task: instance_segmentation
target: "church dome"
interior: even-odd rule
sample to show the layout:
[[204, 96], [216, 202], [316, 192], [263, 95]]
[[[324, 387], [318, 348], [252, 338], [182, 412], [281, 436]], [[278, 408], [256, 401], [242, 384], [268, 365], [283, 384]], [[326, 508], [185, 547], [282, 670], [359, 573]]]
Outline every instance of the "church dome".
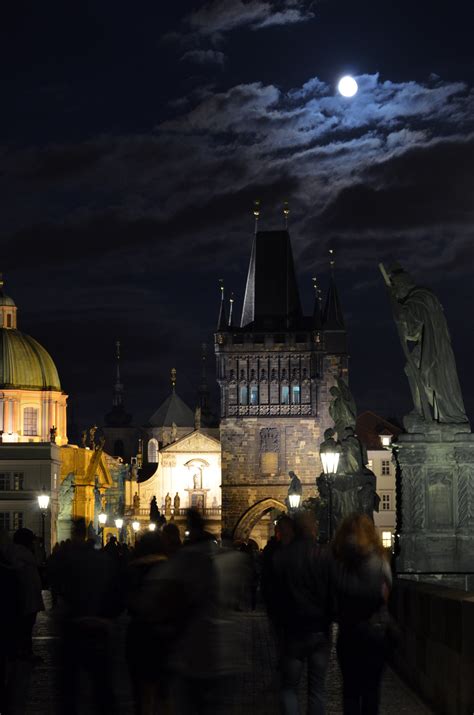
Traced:
[[[56, 367], [50, 355], [37, 341], [15, 329], [7, 328], [0, 328], [0, 389], [54, 390], [61, 391], [60, 381]], [[11, 300], [7, 296], [1, 295], [0, 300]], [[14, 305], [13, 301], [6, 305]]]
[[3, 291], [0, 291], [0, 306], [10, 306], [15, 307], [15, 303], [13, 299], [9, 296], [3, 293]]

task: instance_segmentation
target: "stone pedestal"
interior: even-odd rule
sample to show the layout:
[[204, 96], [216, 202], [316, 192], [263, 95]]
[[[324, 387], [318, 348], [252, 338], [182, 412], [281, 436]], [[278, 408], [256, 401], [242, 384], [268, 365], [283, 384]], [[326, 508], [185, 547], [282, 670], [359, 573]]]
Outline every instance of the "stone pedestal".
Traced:
[[474, 571], [474, 435], [470, 431], [469, 425], [449, 425], [420, 423], [407, 425], [410, 432], [398, 438], [398, 460], [400, 469], [399, 500], [401, 496], [400, 525], [400, 551], [397, 561], [398, 571], [445, 573]]

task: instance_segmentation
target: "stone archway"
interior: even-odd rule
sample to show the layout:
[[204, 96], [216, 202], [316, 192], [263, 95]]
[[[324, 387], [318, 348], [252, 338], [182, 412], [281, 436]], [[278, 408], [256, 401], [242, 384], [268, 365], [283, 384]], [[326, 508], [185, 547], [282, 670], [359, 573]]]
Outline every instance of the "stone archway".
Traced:
[[235, 540], [247, 541], [253, 529], [260, 519], [268, 512], [273, 509], [277, 509], [286, 512], [287, 508], [284, 503], [274, 498], [268, 497], [257, 502], [253, 505], [241, 516], [234, 529], [233, 536]]

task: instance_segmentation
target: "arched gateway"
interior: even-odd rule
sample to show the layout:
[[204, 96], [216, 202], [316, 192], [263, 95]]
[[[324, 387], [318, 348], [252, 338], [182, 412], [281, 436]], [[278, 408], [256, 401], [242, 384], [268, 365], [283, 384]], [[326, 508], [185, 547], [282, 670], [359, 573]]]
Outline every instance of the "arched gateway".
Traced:
[[238, 540], [247, 541], [253, 529], [262, 517], [271, 510], [275, 509], [286, 512], [287, 508], [284, 503], [274, 498], [264, 498], [253, 505], [241, 516], [235, 527], [233, 535], [234, 540]]

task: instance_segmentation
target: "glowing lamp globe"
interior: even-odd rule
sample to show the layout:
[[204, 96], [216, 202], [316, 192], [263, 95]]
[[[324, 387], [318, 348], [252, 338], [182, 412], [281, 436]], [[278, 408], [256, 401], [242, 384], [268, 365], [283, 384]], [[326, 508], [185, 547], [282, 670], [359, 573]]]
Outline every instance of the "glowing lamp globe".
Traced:
[[321, 452], [321, 459], [323, 467], [323, 470], [326, 475], [336, 474], [338, 466], [339, 460], [339, 452], [335, 451], [333, 452], [328, 451], [324, 452]]
[[98, 516], [98, 520], [100, 525], [103, 526], [106, 524], [107, 520], [107, 514], [103, 512], [101, 512]]
[[338, 86], [338, 90], [341, 95], [348, 98], [352, 97], [357, 93], [358, 89], [358, 85], [355, 79], [348, 75], [343, 77], [339, 81]]
[[123, 526], [123, 520], [122, 518], [119, 518], [115, 519], [115, 525], [117, 529], [121, 529]]
[[134, 521], [133, 523], [132, 521], [132, 527], [135, 532], [138, 532], [140, 528], [140, 523], [138, 521]]
[[156, 529], [156, 524], [154, 522], [150, 522], [148, 526], [149, 530], [151, 531], [155, 531]]
[[288, 495], [289, 504], [291, 509], [298, 509], [301, 500], [301, 496], [302, 495], [293, 493]]
[[48, 494], [43, 493], [39, 495], [38, 496], [38, 504], [40, 509], [43, 510], [47, 510], [49, 505], [50, 498]]

